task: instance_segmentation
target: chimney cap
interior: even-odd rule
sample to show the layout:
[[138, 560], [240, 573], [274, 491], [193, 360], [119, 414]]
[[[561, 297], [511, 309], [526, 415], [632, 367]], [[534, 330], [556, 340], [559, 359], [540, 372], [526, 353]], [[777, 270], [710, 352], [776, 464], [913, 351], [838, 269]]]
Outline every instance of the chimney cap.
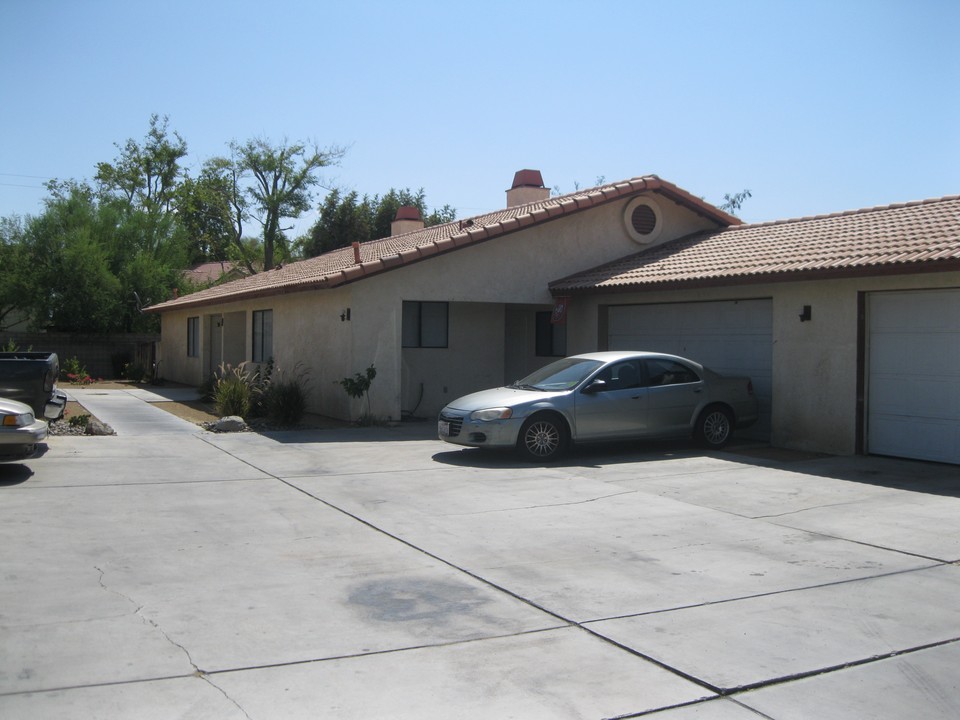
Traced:
[[527, 169], [516, 171], [514, 178], [512, 188], [525, 187], [533, 187], [540, 188], [544, 187], [541, 173], [539, 170]]
[[418, 221], [422, 220], [420, 212], [417, 207], [409, 205], [405, 205], [399, 207], [396, 213], [395, 220], [411, 220]]

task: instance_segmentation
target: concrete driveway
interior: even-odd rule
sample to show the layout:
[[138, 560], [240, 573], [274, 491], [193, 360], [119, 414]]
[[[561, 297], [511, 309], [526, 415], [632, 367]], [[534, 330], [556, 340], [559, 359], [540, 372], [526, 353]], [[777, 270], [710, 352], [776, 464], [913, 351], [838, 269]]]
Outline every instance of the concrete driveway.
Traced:
[[[705, 456], [682, 444], [586, 449], [550, 467], [530, 467], [506, 456], [459, 450], [434, 440], [431, 424], [297, 433], [215, 435], [178, 421], [130, 392], [108, 391], [82, 400], [117, 431], [117, 437], [53, 437], [44, 456], [22, 465], [0, 465], [0, 718], [254, 718], [623, 718], [752, 720], [960, 718], [960, 467], [873, 458], [814, 458], [749, 449]], [[145, 433], [153, 417], [160, 431]]]

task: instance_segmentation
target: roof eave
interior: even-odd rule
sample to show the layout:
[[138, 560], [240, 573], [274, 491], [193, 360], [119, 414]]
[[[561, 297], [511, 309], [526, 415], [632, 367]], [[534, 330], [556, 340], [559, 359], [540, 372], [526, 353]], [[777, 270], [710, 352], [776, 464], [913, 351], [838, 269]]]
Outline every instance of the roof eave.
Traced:
[[817, 280], [833, 280], [863, 277], [876, 277], [960, 271], [960, 259], [952, 259], [907, 263], [893, 263], [846, 268], [829, 268], [749, 274], [738, 274], [708, 277], [698, 277], [680, 280], [657, 281], [653, 280], [628, 283], [579, 287], [563, 287], [560, 280], [550, 284], [549, 289], [553, 297], [620, 294], [666, 290], [674, 290], [794, 282]]

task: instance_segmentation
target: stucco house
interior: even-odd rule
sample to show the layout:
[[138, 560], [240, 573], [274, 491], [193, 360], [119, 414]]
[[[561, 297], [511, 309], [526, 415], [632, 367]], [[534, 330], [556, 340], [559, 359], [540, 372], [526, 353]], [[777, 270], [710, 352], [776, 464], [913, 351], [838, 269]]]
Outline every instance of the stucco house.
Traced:
[[384, 418], [433, 417], [446, 402], [467, 392], [512, 381], [556, 357], [603, 348], [657, 350], [689, 356], [721, 372], [751, 375], [765, 416], [752, 432], [782, 447], [841, 454], [868, 452], [960, 463], [960, 196], [780, 222], [748, 225], [669, 182], [650, 175], [551, 198], [538, 171], [518, 171], [503, 210], [426, 229], [410, 211], [400, 212], [392, 235], [148, 307], [162, 316], [161, 371], [167, 379], [198, 385], [221, 363], [263, 362], [272, 357], [280, 368], [305, 367], [311, 371], [310, 408], [343, 419], [361, 412], [335, 382], [375, 363], [378, 373], [370, 393], [371, 413]]

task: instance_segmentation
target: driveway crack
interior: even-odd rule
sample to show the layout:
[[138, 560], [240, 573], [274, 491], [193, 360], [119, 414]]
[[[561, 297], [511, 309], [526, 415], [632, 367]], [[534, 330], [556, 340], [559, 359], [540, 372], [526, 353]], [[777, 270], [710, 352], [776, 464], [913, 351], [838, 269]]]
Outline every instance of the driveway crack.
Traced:
[[540, 504], [535, 505], [493, 509], [469, 513], [459, 513], [447, 515], [445, 517], [472, 516], [503, 512], [511, 512], [521, 510], [529, 510], [544, 509], [556, 507], [572, 506], [588, 504], [623, 495], [635, 494], [639, 491], [633, 490], [625, 490], [625, 491], [599, 496], [577, 501]]
[[104, 581], [105, 571], [97, 566], [93, 568], [99, 573], [98, 582], [100, 586], [103, 590], [119, 597], [131, 604], [134, 608], [133, 614], [137, 616], [144, 624], [151, 627], [161, 634], [166, 641], [181, 651], [185, 656], [196, 674], [201, 677], [205, 677], [205, 672], [198, 667], [194, 662], [188, 650], [181, 644], [172, 639], [160, 626], [157, 622], [145, 616], [142, 611], [144, 606], [138, 603], [131, 597], [108, 586]]

